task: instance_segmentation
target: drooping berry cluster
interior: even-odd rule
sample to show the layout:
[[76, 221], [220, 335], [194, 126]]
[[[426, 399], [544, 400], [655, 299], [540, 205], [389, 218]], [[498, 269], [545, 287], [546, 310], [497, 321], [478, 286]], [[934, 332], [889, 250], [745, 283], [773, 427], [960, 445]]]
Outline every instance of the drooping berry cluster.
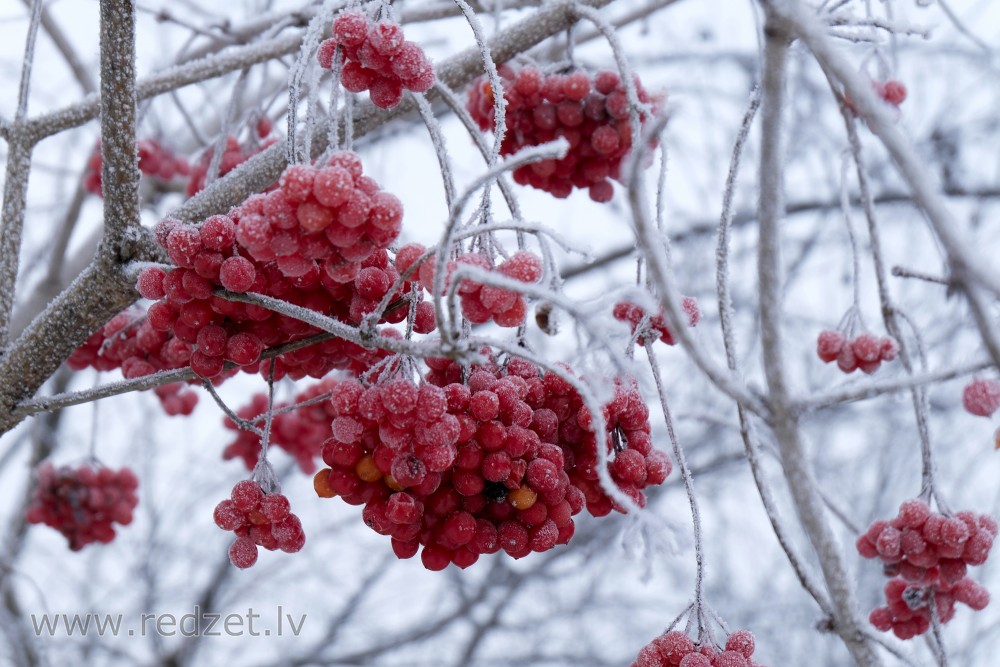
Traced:
[[978, 416], [989, 417], [1000, 408], [1000, 384], [997, 380], [984, 378], [975, 378], [964, 388], [962, 398], [964, 407], [969, 413]]
[[128, 467], [115, 471], [105, 467], [96, 468], [86, 465], [76, 468], [63, 467], [57, 468], [47, 461], [37, 469], [37, 482], [26, 515], [26, 521], [35, 524], [42, 523], [56, 529], [66, 537], [72, 550], [76, 551], [93, 542], [110, 543], [116, 535], [114, 524], [127, 525], [131, 523], [138, 500], [136, 493], [138, 479]]
[[278, 549], [288, 553], [294, 553], [301, 550], [305, 542], [305, 535], [299, 518], [291, 512], [288, 499], [280, 493], [265, 493], [257, 483], [251, 480], [242, 480], [233, 487], [230, 499], [223, 500], [215, 508], [213, 517], [216, 524], [224, 530], [234, 532], [237, 538], [230, 547], [229, 556], [233, 565], [242, 569], [251, 567], [258, 559], [258, 546], [272, 551]]
[[[506, 132], [501, 148], [501, 155], [513, 154], [525, 147], [539, 145], [563, 136], [571, 144], [568, 154], [560, 160], [549, 159], [518, 168], [512, 173], [516, 182], [546, 191], [560, 198], [567, 197], [574, 188], [587, 188], [592, 199], [598, 202], [609, 202], [614, 193], [610, 180], [620, 178], [621, 161], [633, 145], [629, 105], [624, 84], [617, 73], [603, 70], [594, 74], [579, 70], [569, 74], [545, 74], [530, 65], [517, 69], [505, 65], [500, 70], [506, 105]], [[488, 80], [480, 77], [470, 89], [467, 107], [483, 131], [494, 129], [494, 92]], [[654, 101], [636, 78], [635, 84], [640, 104], [650, 104]], [[649, 115], [643, 110], [639, 118], [644, 121]]]
[[331, 70], [338, 46], [342, 55], [341, 82], [345, 89], [357, 93], [368, 91], [373, 104], [383, 109], [395, 107], [401, 100], [403, 89], [421, 93], [431, 89], [435, 79], [433, 68], [420, 46], [405, 40], [402, 27], [386, 17], [375, 23], [361, 10], [343, 11], [333, 22], [331, 38], [321, 43], [317, 56], [320, 66]]
[[826, 363], [836, 361], [838, 368], [848, 374], [860, 369], [867, 374], [871, 374], [878, 370], [882, 362], [894, 361], [898, 355], [898, 345], [894, 338], [888, 336], [880, 338], [870, 333], [863, 333], [850, 340], [839, 330], [823, 330], [817, 338], [817, 356]]
[[[516, 291], [482, 283], [465, 277], [457, 288], [463, 316], [475, 325], [493, 321], [501, 327], [517, 327], [525, 322], [527, 308], [524, 296]], [[476, 252], [466, 253], [447, 263], [446, 292], [453, 272], [464, 263], [488, 271], [495, 271], [504, 277], [526, 283], [536, 283], [541, 280], [543, 271], [541, 258], [529, 251], [518, 251], [495, 268], [487, 255]], [[397, 256], [397, 268], [405, 273], [426, 250], [421, 244], [410, 244], [401, 248]], [[431, 257], [420, 264], [412, 281], [422, 285], [429, 293], [433, 290], [435, 274], [435, 258]], [[427, 310], [428, 316], [433, 317], [433, 309], [428, 303]]]
[[898, 515], [890, 521], [876, 521], [857, 539], [856, 546], [863, 558], [879, 558], [890, 581], [884, 586], [888, 605], [871, 611], [870, 621], [880, 631], [892, 630], [899, 639], [908, 639], [926, 632], [932, 623], [931, 603], [935, 605], [940, 623], [946, 623], [955, 615], [955, 602], [961, 602], [976, 610], [984, 609], [989, 601], [989, 593], [977, 583], [966, 577], [967, 567], [984, 564], [998, 532], [997, 523], [991, 517], [966, 511], [950, 516], [934, 512], [920, 499], [911, 499], [902, 503]]
[[[613, 503], [596, 490], [596, 453], [587, 453], [586, 421], [571, 386], [527, 361], [511, 358], [504, 367], [493, 361], [470, 369], [466, 379], [458, 363], [432, 358], [422, 386], [402, 377], [367, 386], [356, 380], [343, 380], [333, 388], [332, 437], [323, 445], [322, 458], [329, 467], [316, 474], [313, 485], [321, 497], [341, 496], [348, 504], [365, 504], [364, 521], [377, 532], [390, 536], [396, 556], [407, 559], [420, 551], [425, 568], [440, 570], [450, 563], [467, 568], [482, 554], [503, 550], [515, 559], [568, 542], [575, 530], [573, 518], [591, 499], [594, 514], [608, 514]], [[639, 398], [624, 391], [607, 408], [611, 432], [629, 434], [610, 446], [619, 452], [610, 465], [613, 479], [641, 504], [645, 499], [639, 488], [662, 482], [671, 467], [665, 456], [650, 454], [648, 415], [630, 404]], [[590, 434], [589, 446], [596, 449], [596, 439]], [[606, 510], [599, 497], [607, 499]]]
[[[316, 458], [320, 456], [323, 444], [330, 434], [330, 423], [334, 416], [330, 401], [322, 401], [286, 412], [278, 412], [273, 415], [269, 441], [269, 445], [280, 447], [295, 459], [304, 473], [311, 474], [316, 471]], [[261, 449], [261, 441], [259, 436], [252, 432], [241, 429], [227, 416], [224, 421], [225, 428], [237, 431], [237, 438], [223, 450], [223, 459], [241, 458], [249, 471], [257, 464]], [[267, 395], [260, 393], [253, 396], [250, 402], [235, 413], [244, 420], [256, 420], [257, 426], [262, 426], [268, 403]], [[304, 403], [330, 391], [335, 384], [334, 380], [326, 379], [307, 388], [296, 396], [292, 405]], [[273, 410], [278, 411], [290, 405], [283, 403], [276, 403]]]
[[582, 494], [570, 487], [560, 447], [544, 442], [532, 425], [530, 408], [514, 422], [512, 413], [501, 414], [498, 394], [489, 390], [472, 391], [481, 384], [493, 388], [513, 402], [526, 383], [518, 376], [497, 377], [484, 371], [474, 372], [469, 386], [457, 384], [440, 387], [398, 379], [365, 388], [357, 381], [346, 381], [334, 390], [333, 404], [337, 415], [332, 424], [333, 437], [323, 446], [323, 459], [331, 468], [320, 472], [315, 481], [319, 495], [339, 495], [350, 504], [365, 504], [363, 519], [374, 531], [391, 537], [394, 551], [399, 558], [412, 557], [422, 546], [421, 559], [426, 569], [439, 570], [451, 563], [467, 568], [481, 555], [502, 550], [517, 558], [567, 542], [574, 532], [572, 516], [583, 508]]
[[[649, 318], [648, 326], [650, 330], [648, 335], [640, 332], [635, 341], [640, 345], [646, 346], [650, 333], [653, 337], [651, 341], [660, 340], [669, 345], [676, 345], [674, 334], [667, 325], [662, 306], [657, 314]], [[626, 301], [616, 303], [613, 309], [613, 315], [617, 320], [630, 323], [633, 336], [648, 313], [636, 304]], [[681, 304], [682, 308], [688, 317], [688, 325], [692, 327], [696, 326], [702, 317], [696, 300], [692, 297], [683, 297]]]
[[[176, 177], [185, 177], [190, 174], [191, 168], [186, 159], [176, 155], [155, 139], [142, 139], [137, 142], [138, 158], [138, 166], [142, 174], [167, 182], [171, 181]], [[84, 188], [91, 193], [102, 197], [102, 171], [103, 161], [100, 140], [97, 144], [88, 162], [84, 178]]]
[[739, 630], [729, 635], [722, 650], [710, 644], [696, 645], [694, 641], [684, 633], [679, 631], [670, 631], [656, 638], [641, 650], [631, 667], [762, 667], [751, 658], [756, 647], [753, 634], [747, 630]]

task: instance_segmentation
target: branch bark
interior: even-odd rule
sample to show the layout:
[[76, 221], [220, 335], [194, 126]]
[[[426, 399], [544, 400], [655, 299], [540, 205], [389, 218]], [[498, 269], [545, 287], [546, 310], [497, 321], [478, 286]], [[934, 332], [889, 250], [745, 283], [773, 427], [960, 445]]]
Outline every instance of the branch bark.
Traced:
[[759, 226], [758, 269], [761, 333], [765, 372], [772, 412], [771, 426], [779, 448], [787, 482], [802, 524], [816, 552], [833, 605], [833, 628], [839, 634], [858, 666], [875, 667], [882, 664], [871, 641], [863, 633], [854, 592], [842, 555], [842, 549], [827, 519], [814, 471], [806, 455], [791, 397], [784, 365], [784, 348], [781, 331], [783, 282], [780, 244], [781, 240], [780, 224], [783, 217], [783, 157], [782, 117], [785, 105], [785, 77], [790, 35], [768, 6], [764, 31], [765, 37], [761, 108], [762, 126], [758, 222]]

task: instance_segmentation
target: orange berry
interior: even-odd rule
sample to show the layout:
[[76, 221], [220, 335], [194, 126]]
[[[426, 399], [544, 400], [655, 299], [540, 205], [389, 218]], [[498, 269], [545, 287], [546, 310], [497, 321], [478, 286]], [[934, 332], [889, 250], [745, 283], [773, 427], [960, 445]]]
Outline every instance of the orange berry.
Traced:
[[329, 468], [325, 468], [317, 472], [313, 479], [314, 490], [320, 498], [331, 498], [335, 496], [335, 493], [329, 484], [329, 474], [332, 470]]
[[508, 498], [512, 506], [519, 510], [526, 510], [532, 507], [535, 503], [537, 499], [537, 493], [529, 487], [525, 486], [521, 487], [509, 493]]
[[366, 482], [375, 482], [382, 479], [383, 475], [375, 463], [372, 455], [366, 455], [355, 465], [355, 471], [359, 478]]

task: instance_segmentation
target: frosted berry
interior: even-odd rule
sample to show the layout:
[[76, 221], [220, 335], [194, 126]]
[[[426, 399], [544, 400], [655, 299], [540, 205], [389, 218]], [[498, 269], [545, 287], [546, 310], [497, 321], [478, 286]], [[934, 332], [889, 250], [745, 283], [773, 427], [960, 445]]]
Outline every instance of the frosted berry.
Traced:
[[991, 379], [975, 378], [964, 388], [962, 396], [963, 405], [969, 413], [977, 416], [990, 417], [1000, 406], [1000, 381]]

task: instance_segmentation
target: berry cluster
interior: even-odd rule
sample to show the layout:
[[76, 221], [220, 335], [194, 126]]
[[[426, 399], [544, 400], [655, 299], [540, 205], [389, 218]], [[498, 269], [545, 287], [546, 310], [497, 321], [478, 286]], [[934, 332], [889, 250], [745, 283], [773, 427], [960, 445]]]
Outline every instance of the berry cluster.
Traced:
[[505, 397], [504, 405], [515, 406], [527, 385], [518, 375], [499, 378], [483, 370], [473, 372], [468, 385], [452, 384], [441, 387], [398, 379], [365, 388], [356, 380], [342, 382], [334, 391], [332, 401], [337, 415], [332, 424], [333, 437], [323, 446], [323, 460], [331, 467], [318, 475], [315, 481], [319, 495], [339, 495], [350, 504], [365, 504], [363, 519], [374, 531], [392, 537], [393, 550], [399, 558], [412, 557], [423, 544], [421, 559], [426, 569], [439, 570], [452, 563], [464, 568], [475, 562], [480, 555], [504, 550], [515, 559], [568, 542], [574, 531], [573, 516], [583, 507], [583, 495], [570, 487], [561, 448], [543, 441], [533, 424], [531, 409], [501, 412], [500, 395]]
[[838, 368], [848, 374], [858, 369], [867, 374], [871, 374], [878, 370], [882, 362], [894, 361], [898, 355], [898, 345], [894, 338], [888, 336], [880, 338], [870, 333], [863, 333], [848, 341], [844, 334], [837, 330], [823, 330], [817, 338], [817, 353], [820, 359], [827, 363], [836, 361]]
[[[649, 318], [648, 325], [649, 332], [640, 332], [636, 339], [637, 344], [645, 346], [648, 340], [654, 342], [658, 339], [669, 345], [675, 345], [676, 341], [673, 333], [667, 325], [662, 307], [657, 314]], [[649, 315], [641, 306], [630, 302], [624, 301], [616, 303], [613, 309], [613, 315], [618, 321], [628, 322], [631, 326], [632, 334], [635, 335], [643, 319]], [[688, 317], [688, 325], [692, 327], [696, 326], [702, 317], [696, 300], [692, 297], [683, 297], [681, 304], [683, 310]]]
[[760, 667], [759, 663], [753, 661], [752, 656], [755, 649], [755, 638], [749, 630], [739, 630], [729, 635], [722, 651], [710, 644], [696, 645], [694, 641], [684, 633], [679, 631], [670, 631], [656, 638], [641, 650], [631, 667]]
[[963, 389], [963, 405], [970, 414], [985, 417], [989, 417], [1000, 408], [1000, 382], [992, 379], [975, 378]]
[[[357, 321], [385, 292], [396, 274], [384, 249], [398, 234], [402, 211], [397, 198], [380, 191], [373, 180], [362, 176], [360, 161], [354, 153], [340, 152], [323, 168], [295, 164], [287, 168], [279, 188], [266, 195], [255, 195], [228, 215], [212, 215], [198, 227], [167, 220], [159, 222], [155, 234], [176, 268], [148, 267], [141, 272], [136, 286], [143, 297], [158, 301], [149, 308], [148, 321], [153, 329], [171, 334], [189, 355], [190, 367], [202, 377], [217, 378], [227, 361], [255, 372], [263, 349], [316, 333], [313, 327], [257, 306], [228, 301], [214, 294], [220, 288], [236, 292], [258, 292], [341, 319]], [[283, 355], [276, 361], [276, 376], [321, 377], [335, 368], [365, 369], [382, 355], [336, 339]], [[387, 315], [388, 321], [399, 321], [407, 314], [403, 308]], [[327, 207], [333, 194], [342, 199], [340, 210]], [[381, 278], [375, 288], [369, 279], [376, 274]]]
[[[598, 202], [609, 202], [613, 195], [612, 179], [619, 179], [622, 159], [633, 146], [629, 104], [624, 85], [617, 73], [603, 70], [592, 75], [582, 70], [567, 74], [544, 74], [538, 69], [528, 66], [517, 69], [504, 65], [500, 70], [506, 105], [506, 131], [501, 148], [501, 155], [513, 154], [525, 147], [539, 145], [564, 136], [571, 147], [565, 158], [544, 160], [517, 169], [512, 173], [516, 182], [546, 191], [559, 198], [566, 198], [574, 188], [587, 188], [592, 199]], [[472, 85], [466, 106], [482, 130], [494, 130], [494, 92], [488, 80], [482, 77]], [[635, 85], [640, 103], [647, 104], [654, 102], [636, 78]], [[639, 118], [645, 121], [648, 112], [642, 111]]]
[[[524, 296], [516, 291], [481, 283], [470, 279], [463, 279], [457, 288], [463, 316], [475, 325], [493, 321], [501, 327], [517, 327], [524, 323], [527, 310]], [[495, 268], [487, 255], [475, 252], [466, 253], [447, 263], [445, 286], [446, 293], [453, 272], [463, 263], [488, 271], [496, 271], [502, 276], [525, 283], [536, 283], [541, 280], [543, 271], [541, 258], [529, 251], [518, 251]], [[421, 244], [410, 244], [401, 248], [396, 258], [396, 268], [402, 272], [407, 271], [426, 250]], [[435, 258], [431, 257], [420, 264], [412, 280], [423, 285], [428, 292], [433, 290], [435, 271]], [[428, 303], [427, 314], [433, 317], [433, 309]]]
[[405, 39], [401, 26], [386, 18], [374, 23], [362, 10], [342, 12], [332, 23], [332, 38], [321, 43], [317, 55], [320, 66], [331, 70], [338, 47], [342, 55], [341, 84], [349, 91], [356, 93], [368, 91], [373, 104], [383, 109], [393, 108], [401, 101], [403, 88], [419, 93], [430, 90], [435, 80], [433, 68], [420, 46]]
[[961, 602], [976, 610], [984, 609], [989, 601], [989, 593], [974, 581], [966, 577], [967, 567], [983, 564], [987, 559], [998, 530], [997, 523], [990, 517], [965, 511], [949, 516], [932, 511], [923, 500], [911, 499], [902, 503], [897, 516], [890, 521], [875, 521], [855, 543], [859, 553], [866, 558], [879, 558], [883, 563], [886, 576], [892, 577], [884, 587], [888, 605], [871, 611], [870, 622], [881, 631], [892, 630], [899, 639], [908, 639], [926, 632], [932, 623], [931, 603], [941, 623], [946, 623], [955, 615], [955, 602]]
[[[303, 473], [312, 474], [316, 469], [315, 459], [320, 455], [323, 444], [330, 434], [330, 423], [334, 416], [329, 400], [273, 415], [269, 443], [283, 449], [297, 461]], [[261, 449], [261, 439], [255, 433], [241, 429], [227, 416], [223, 421], [226, 428], [237, 432], [237, 438], [223, 450], [223, 459], [241, 458], [249, 471], [257, 464]], [[262, 417], [266, 414], [268, 402], [267, 395], [260, 393], [253, 396], [250, 403], [236, 411], [237, 416], [245, 420], [255, 421], [259, 427], [263, 424]], [[331, 380], [323, 380], [298, 394], [291, 405], [304, 403], [329, 392], [335, 383]], [[290, 404], [276, 403], [273, 408], [278, 411]]]
[[[176, 155], [154, 139], [142, 139], [137, 142], [138, 158], [138, 166], [142, 174], [167, 182], [178, 176], [188, 176], [191, 170], [190, 166], [186, 160]], [[103, 161], [100, 142], [99, 140], [88, 162], [84, 178], [84, 188], [91, 193], [102, 197], [102, 171]]]
[[[374, 531], [391, 536], [395, 555], [406, 559], [420, 551], [425, 568], [438, 571], [451, 563], [467, 568], [482, 554], [503, 550], [515, 559], [568, 542], [575, 530], [573, 518], [586, 504], [594, 515], [608, 514], [613, 506], [596, 481], [596, 437], [587, 431], [590, 416], [568, 383], [524, 360], [513, 358], [503, 367], [493, 361], [470, 368], [465, 381], [461, 365], [445, 359], [430, 359], [424, 385], [399, 378], [368, 386], [356, 380], [343, 380], [333, 387], [332, 437], [323, 445], [322, 456], [328, 467], [314, 477], [314, 488], [321, 497], [341, 496], [348, 504], [365, 504], [364, 520]], [[642, 505], [644, 486], [661, 483], [671, 468], [667, 457], [650, 451], [648, 414], [638, 395], [623, 389], [606, 408], [616, 455], [610, 466], [613, 479]]]
[[[270, 121], [263, 117], [257, 124], [256, 130], [257, 136], [241, 145], [237, 138], [232, 136], [227, 137], [219, 165], [218, 177], [224, 176], [241, 164], [278, 141], [276, 137], [269, 136], [272, 128]], [[191, 167], [190, 179], [186, 188], [186, 194], [190, 197], [201, 191], [206, 185], [207, 174], [211, 164], [215, 149], [213, 146], [206, 149]]]
[[305, 542], [305, 535], [299, 518], [291, 512], [288, 499], [280, 493], [265, 493], [255, 481], [242, 480], [233, 487], [230, 499], [223, 500], [216, 506], [213, 516], [215, 523], [224, 530], [234, 532], [237, 538], [230, 547], [229, 556], [233, 565], [242, 569], [251, 567], [258, 559], [258, 546], [272, 551], [278, 549], [288, 553], [294, 553], [301, 550]]
[[37, 481], [25, 519], [32, 524], [42, 523], [56, 529], [66, 537], [72, 550], [76, 551], [93, 542], [110, 543], [115, 537], [114, 524], [127, 525], [131, 523], [138, 500], [136, 493], [138, 480], [129, 467], [116, 471], [103, 467], [56, 468], [48, 461], [37, 469]]

